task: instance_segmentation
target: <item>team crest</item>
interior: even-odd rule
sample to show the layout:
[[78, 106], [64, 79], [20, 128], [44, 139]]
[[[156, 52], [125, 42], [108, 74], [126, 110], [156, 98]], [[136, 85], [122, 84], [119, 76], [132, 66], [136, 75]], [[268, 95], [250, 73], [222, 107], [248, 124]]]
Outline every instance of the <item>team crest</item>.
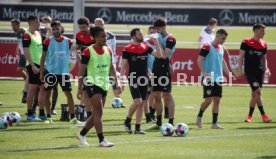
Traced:
[[207, 90], [206, 93], [207, 95], [211, 95], [212, 91], [211, 90]]

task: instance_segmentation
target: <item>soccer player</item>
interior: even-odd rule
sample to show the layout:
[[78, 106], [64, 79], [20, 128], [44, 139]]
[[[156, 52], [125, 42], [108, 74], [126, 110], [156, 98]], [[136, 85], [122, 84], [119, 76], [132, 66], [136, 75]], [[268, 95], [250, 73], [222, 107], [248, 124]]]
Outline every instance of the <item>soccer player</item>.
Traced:
[[224, 48], [222, 45], [225, 41], [228, 35], [225, 29], [221, 29], [216, 32], [215, 38], [213, 42], [209, 44], [207, 43], [203, 45], [199, 54], [197, 61], [198, 66], [201, 72], [203, 87], [203, 92], [204, 102], [202, 103], [197, 117], [196, 124], [199, 128], [202, 128], [202, 117], [204, 112], [213, 101], [213, 110], [212, 108], [213, 118], [211, 128], [216, 129], [220, 129], [224, 128], [217, 123], [218, 118], [219, 108], [220, 101], [222, 97], [222, 83], [224, 82], [223, 71], [231, 78], [233, 77], [231, 75], [224, 59]]
[[[53, 20], [52, 19], [50, 16], [46, 16], [42, 18], [42, 25], [44, 26], [40, 26], [40, 29], [39, 30], [41, 34], [44, 39], [49, 38], [53, 35], [52, 33], [51, 24]], [[51, 111], [51, 115], [57, 115], [57, 112], [55, 110], [56, 105], [58, 96], [58, 89], [56, 84], [55, 86], [53, 86], [52, 100]], [[33, 109], [34, 107], [34, 112], [36, 107], [36, 106], [34, 103]]]
[[[79, 64], [81, 64], [81, 55], [84, 50], [85, 49], [90, 46], [90, 45], [95, 44], [95, 39], [94, 39], [91, 37], [89, 29], [90, 29], [90, 22], [88, 18], [86, 17], [80, 17], [77, 22], [78, 23], [79, 29], [80, 31], [76, 33], [76, 49], [78, 54], [77, 58], [78, 57]], [[82, 95], [81, 103], [85, 105], [86, 107], [87, 115], [87, 119], [92, 114], [91, 111], [92, 106], [91, 106], [88, 95], [85, 88], [85, 85], [83, 85], [83, 97]], [[85, 75], [86, 77], [86, 72]]]
[[162, 124], [162, 113], [163, 109], [162, 102], [162, 95], [165, 102], [164, 102], [168, 108], [169, 119], [169, 123], [173, 125], [174, 116], [175, 104], [174, 100], [171, 93], [172, 89], [172, 83], [171, 79], [172, 75], [171, 69], [172, 65], [170, 64], [170, 60], [172, 56], [175, 51], [176, 40], [174, 36], [168, 32], [166, 27], [167, 25], [167, 20], [163, 17], [158, 18], [153, 24], [156, 30], [159, 35], [159, 39], [164, 49], [164, 51], [163, 49], [164, 54], [163, 58], [155, 58], [153, 65], [153, 75], [158, 77], [154, 79], [154, 83], [152, 91], [152, 95], [154, 96], [155, 104], [157, 115], [156, 128], [160, 127]]
[[[245, 39], [243, 41], [241, 44], [239, 54], [239, 70], [238, 77], [242, 77], [244, 73], [245, 75], [250, 86], [252, 91], [251, 95], [251, 99], [249, 105], [249, 113], [246, 119], [245, 118], [245, 122], [251, 122], [255, 106], [257, 104], [259, 110], [262, 116], [263, 121], [269, 123], [267, 122], [271, 122], [272, 119], [264, 112], [261, 87], [262, 89], [263, 78], [264, 72], [270, 76], [270, 71], [268, 67], [267, 60], [267, 43], [261, 38], [263, 38], [265, 34], [265, 30], [266, 26], [262, 24], [256, 24], [253, 26], [253, 30], [254, 34], [253, 37]], [[243, 63], [244, 65], [244, 72], [243, 71]]]
[[[113, 61], [112, 62], [113, 66], [115, 69], [116, 71], [116, 63], [115, 59], [116, 51], [116, 38], [115, 34], [109, 31], [106, 31], [107, 35], [107, 46], [111, 49], [112, 53], [112, 57]], [[96, 18], [94, 21], [95, 26], [99, 26], [104, 28], [104, 24], [105, 24], [104, 20], [101, 18]], [[114, 96], [120, 98], [120, 94], [122, 93], [121, 91], [119, 92], [117, 88], [116, 88], [114, 84], [113, 87], [113, 92]], [[114, 83], [114, 81], [110, 81], [113, 83]], [[122, 107], [126, 107], [124, 106], [122, 105]]]
[[[106, 35], [105, 30], [101, 27], [91, 27], [90, 32], [91, 36], [96, 40], [95, 44], [90, 46], [83, 51], [82, 55], [79, 75], [79, 79], [78, 92], [77, 97], [80, 99], [83, 94], [82, 89], [83, 82], [85, 82], [86, 86], [85, 88], [92, 106], [93, 113], [88, 119], [83, 129], [78, 133], [76, 137], [80, 140], [82, 145], [89, 145], [86, 141], [86, 135], [90, 129], [91, 129], [94, 125], [99, 139], [99, 147], [110, 147], [114, 145], [113, 143], [109, 142], [104, 138], [102, 121], [103, 107], [105, 103], [108, 89], [109, 85], [109, 73], [113, 76], [116, 83], [118, 89], [121, 89], [120, 85], [117, 81], [116, 72], [112, 64], [111, 65], [112, 60], [111, 51], [106, 45]], [[86, 81], [83, 81], [83, 78], [85, 74], [87, 68], [87, 76]]]
[[25, 34], [26, 30], [27, 29], [23, 28], [20, 26], [21, 22], [19, 19], [13, 19], [12, 18], [11, 23], [12, 28], [16, 35], [17, 39], [16, 55], [19, 56], [19, 60], [18, 64], [17, 71], [22, 76], [25, 81], [23, 92], [22, 100], [21, 101], [22, 103], [26, 103], [27, 94], [28, 88], [28, 76], [26, 70], [25, 72], [26, 63], [26, 59], [24, 55], [24, 53], [22, 41], [22, 36]]
[[141, 121], [143, 113], [143, 106], [146, 100], [147, 90], [148, 84], [149, 82], [147, 62], [148, 54], [151, 54], [159, 58], [163, 57], [161, 51], [161, 44], [159, 44], [158, 39], [153, 39], [154, 43], [157, 47], [156, 51], [151, 48], [150, 46], [143, 42], [143, 34], [140, 28], [135, 28], [131, 30], [130, 35], [133, 40], [130, 44], [125, 47], [122, 54], [122, 64], [120, 74], [121, 79], [125, 74], [126, 66], [128, 63], [129, 69], [128, 77], [130, 90], [133, 100], [133, 102], [129, 108], [128, 114], [124, 122], [125, 127], [127, 132], [131, 134], [132, 133], [131, 126], [131, 120], [134, 113], [136, 112], [136, 117], [135, 134], [145, 134], [145, 132], [141, 130], [140, 125], [141, 127]]
[[207, 26], [202, 29], [200, 33], [199, 40], [198, 40], [200, 44], [200, 49], [203, 45], [203, 44], [207, 43], [211, 43], [214, 39], [215, 38], [215, 34], [214, 31], [217, 25], [217, 19], [213, 18], [211, 18], [208, 23]]
[[[43, 40], [41, 34], [37, 31], [35, 30], [38, 30], [40, 25], [39, 18], [36, 16], [29, 16], [28, 21], [29, 28], [23, 36], [22, 38], [23, 40], [24, 54], [28, 63], [26, 67], [28, 73], [29, 79], [29, 87], [28, 91], [27, 100], [28, 111], [27, 120], [45, 120], [48, 118], [47, 117], [44, 110], [44, 103], [43, 99], [44, 95], [43, 83], [40, 79], [39, 77], [40, 67], [40, 61], [42, 54], [42, 42]], [[39, 90], [40, 89], [38, 97], [38, 101], [40, 109], [39, 114], [39, 118], [37, 118], [33, 111], [33, 109], [32, 105], [35, 94], [39, 86]]]
[[[50, 98], [53, 87], [59, 83], [62, 89], [66, 96], [70, 114], [70, 123], [75, 124], [81, 123], [75, 118], [75, 110], [73, 97], [71, 92], [72, 90], [70, 81], [69, 70], [69, 59], [72, 42], [71, 40], [61, 34], [62, 29], [60, 21], [52, 21], [51, 25], [53, 36], [44, 40], [43, 48], [43, 52], [40, 64], [42, 71], [41, 69], [40, 75], [40, 79], [43, 80], [45, 74], [45, 77], [50, 76], [43, 81], [46, 83], [45, 90], [45, 104], [47, 115], [47, 123], [52, 123], [53, 122], [51, 118], [50, 109]], [[46, 61], [46, 66], [45, 64]]]
[[[146, 123], [155, 123], [155, 115], [154, 117], [155, 112], [154, 103], [154, 99], [152, 95], [151, 96], [152, 87], [149, 82], [148, 90], [146, 98], [146, 102], [144, 104], [144, 111], [146, 119]], [[149, 54], [148, 57], [147, 65], [148, 65], [149, 76], [151, 77], [152, 73], [153, 64], [154, 60], [155, 59], [153, 55]], [[146, 43], [154, 50], [156, 50], [156, 46], [151, 38], [149, 37], [144, 39], [145, 43]], [[156, 30], [155, 30], [154, 26], [150, 26], [148, 29], [148, 36], [155, 34], [156, 34]]]

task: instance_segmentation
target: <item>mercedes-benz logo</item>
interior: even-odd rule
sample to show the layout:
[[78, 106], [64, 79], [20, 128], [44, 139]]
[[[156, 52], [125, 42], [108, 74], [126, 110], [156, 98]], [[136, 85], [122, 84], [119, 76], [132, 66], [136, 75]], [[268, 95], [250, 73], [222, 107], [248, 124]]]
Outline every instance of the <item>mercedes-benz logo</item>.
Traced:
[[105, 23], [109, 23], [112, 19], [112, 13], [110, 9], [108, 8], [102, 8], [98, 10], [97, 15], [98, 17], [103, 19], [105, 22]]
[[232, 24], [234, 21], [234, 13], [230, 10], [228, 9], [224, 9], [226, 10], [222, 10], [219, 15], [219, 19], [221, 24], [224, 25], [228, 26]]

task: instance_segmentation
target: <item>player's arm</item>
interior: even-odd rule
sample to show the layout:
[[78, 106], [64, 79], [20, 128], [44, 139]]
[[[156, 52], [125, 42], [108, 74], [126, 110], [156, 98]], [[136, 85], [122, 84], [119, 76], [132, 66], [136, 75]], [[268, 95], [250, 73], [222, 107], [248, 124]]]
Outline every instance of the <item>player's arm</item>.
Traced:
[[167, 39], [166, 44], [167, 44], [165, 49], [164, 50], [163, 55], [163, 59], [164, 59], [168, 58], [171, 52], [171, 51], [176, 44], [176, 39], [174, 38], [170, 38], [172, 39]]
[[225, 60], [223, 60], [223, 69], [224, 71], [228, 76], [230, 78], [234, 77], [232, 75], [232, 74], [229, 69]]
[[160, 43], [159, 38], [156, 39], [154, 38], [152, 39], [154, 43], [156, 46], [156, 51], [155, 49], [152, 53], [152, 55], [158, 58], [163, 58], [164, 57], [163, 52], [162, 45]]
[[90, 58], [90, 52], [88, 48], [87, 49], [86, 48], [81, 56], [80, 66], [78, 76], [78, 90], [77, 97], [80, 101], [82, 94], [82, 89], [84, 77], [88, 62], [89, 62]]
[[40, 71], [41, 69], [40, 74], [40, 80], [43, 81], [44, 80], [43, 73], [45, 65], [46, 57], [48, 51], [48, 47], [49, 45], [50, 39], [46, 39], [45, 41], [44, 39], [43, 46], [43, 51], [40, 62]]
[[203, 60], [204, 62], [205, 57], [201, 55], [199, 55], [197, 60], [197, 64], [200, 71], [205, 77], [207, 74], [205, 70], [203, 64]]
[[265, 72], [268, 73], [268, 76], [271, 76], [270, 69], [269, 71], [267, 59], [267, 54], [264, 54], [262, 58], [262, 61], [264, 69]]
[[31, 58], [29, 52], [29, 48], [31, 41], [30, 36], [28, 34], [24, 34], [22, 38], [23, 42], [24, 54], [26, 59], [31, 66], [32, 70], [35, 74], [38, 74], [39, 72], [38, 68], [36, 67]]
[[238, 65], [238, 72], [237, 77], [242, 77], [244, 73], [243, 70], [243, 65], [244, 61], [245, 51], [247, 48], [247, 46], [244, 40], [241, 44], [239, 52]]
[[203, 46], [198, 56], [197, 62], [198, 68], [199, 68], [201, 73], [205, 76], [206, 76], [208, 75], [205, 69], [204, 68], [203, 62], [204, 62], [205, 57], [209, 54], [210, 48], [211, 47], [207, 44], [203, 45]]
[[202, 40], [202, 36], [199, 36], [198, 40], [199, 44], [199, 49], [202, 44], [201, 42]]

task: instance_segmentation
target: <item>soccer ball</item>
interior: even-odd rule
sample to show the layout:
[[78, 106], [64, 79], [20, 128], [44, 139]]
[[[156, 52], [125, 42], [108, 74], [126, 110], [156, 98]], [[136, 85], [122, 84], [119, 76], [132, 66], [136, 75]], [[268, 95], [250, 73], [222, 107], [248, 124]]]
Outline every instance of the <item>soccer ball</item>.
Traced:
[[187, 124], [183, 123], [178, 123], [180, 124], [177, 124], [175, 128], [175, 132], [177, 136], [182, 137], [187, 135], [189, 131], [189, 128]]
[[122, 107], [123, 102], [121, 98], [115, 97], [114, 99], [113, 97], [112, 104], [113, 109], [114, 108], [118, 108]]
[[163, 136], [172, 136], [174, 132], [174, 128], [173, 125], [172, 125], [168, 123], [165, 123], [161, 126], [160, 131], [161, 132]]
[[20, 121], [21, 117], [19, 113], [15, 112], [8, 112], [4, 113], [4, 116], [6, 116], [6, 118], [10, 126], [15, 125], [17, 125]]
[[7, 120], [6, 116], [0, 116], [0, 129], [7, 129], [9, 125]]

